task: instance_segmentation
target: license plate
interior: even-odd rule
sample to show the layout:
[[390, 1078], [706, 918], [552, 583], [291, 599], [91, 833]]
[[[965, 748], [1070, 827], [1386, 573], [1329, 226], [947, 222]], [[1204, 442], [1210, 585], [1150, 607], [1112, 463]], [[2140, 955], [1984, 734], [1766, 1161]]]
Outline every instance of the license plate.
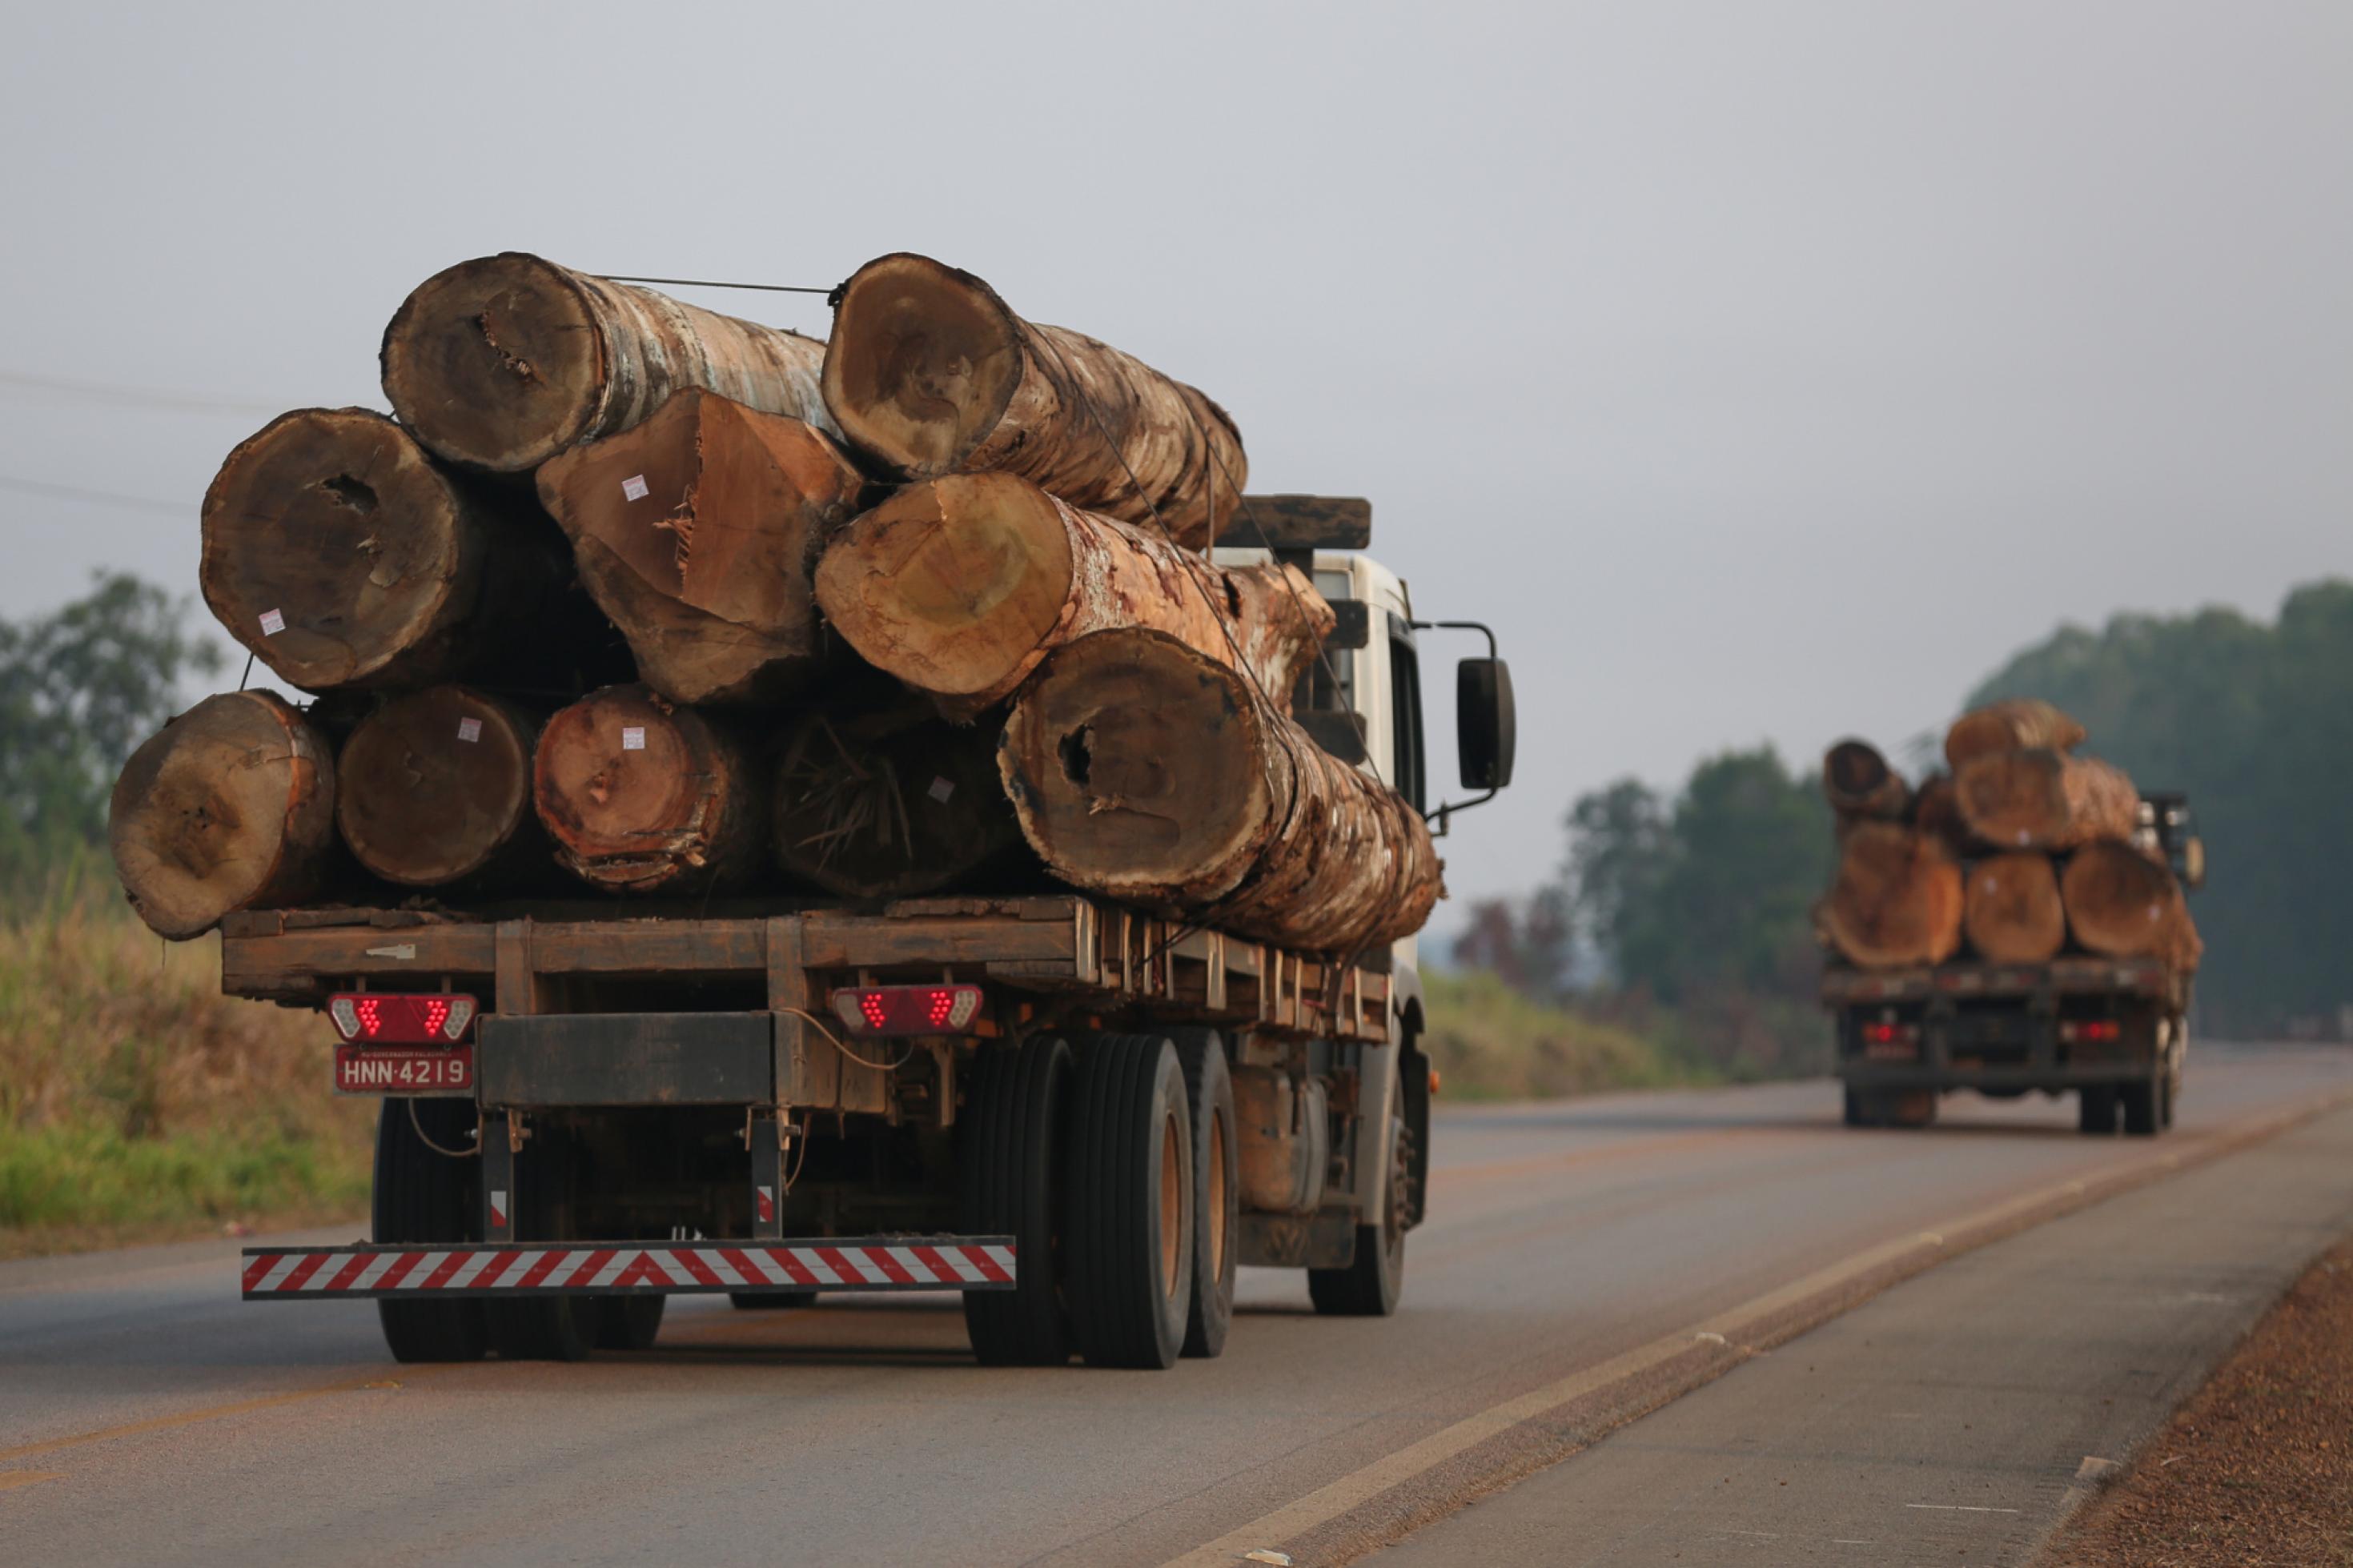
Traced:
[[334, 1056], [334, 1088], [338, 1093], [366, 1095], [452, 1095], [471, 1093], [473, 1086], [473, 1047], [470, 1045], [449, 1047], [375, 1047], [338, 1045]]

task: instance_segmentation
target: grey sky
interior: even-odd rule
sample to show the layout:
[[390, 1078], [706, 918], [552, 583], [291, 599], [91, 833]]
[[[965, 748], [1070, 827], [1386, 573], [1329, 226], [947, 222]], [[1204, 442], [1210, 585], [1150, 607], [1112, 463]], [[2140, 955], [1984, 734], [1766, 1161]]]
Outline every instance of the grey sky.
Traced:
[[[1708, 750], [1768, 738], [1801, 758], [1850, 730], [1894, 742], [1940, 719], [1977, 677], [2062, 619], [2220, 602], [2267, 615], [2293, 582], [2353, 570], [2353, 13], [2341, 0], [1512, 5], [329, 5], [20, 6], [0, 68], [0, 251], [14, 311], [0, 359], [0, 477], [175, 502], [179, 515], [0, 488], [0, 616], [53, 605], [104, 563], [193, 588], [195, 503], [226, 447], [284, 405], [380, 402], [374, 357], [382, 322], [417, 280], [465, 256], [522, 247], [589, 269], [828, 285], [875, 253], [913, 247], [981, 272], [1023, 312], [1094, 332], [1207, 389], [1236, 414], [1259, 488], [1375, 497], [1377, 552], [1409, 577], [1420, 613], [1495, 622], [1518, 678], [1523, 738], [1517, 786], [1446, 846], [1458, 897], [1528, 887], [1554, 862], [1567, 799], [1620, 773], [1671, 781]], [[164, 389], [230, 406], [162, 410], [26, 384], [25, 376]], [[819, 304], [707, 293], [698, 302], [821, 332]]]

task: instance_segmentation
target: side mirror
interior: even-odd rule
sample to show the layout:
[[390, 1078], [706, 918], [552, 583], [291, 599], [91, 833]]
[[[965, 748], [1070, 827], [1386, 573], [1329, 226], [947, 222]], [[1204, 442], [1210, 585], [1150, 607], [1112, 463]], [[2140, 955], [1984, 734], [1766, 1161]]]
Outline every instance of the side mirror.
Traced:
[[2204, 881], [2206, 864], [2202, 837], [2193, 836], [2180, 842], [2175, 870], [2185, 889], [2193, 891], [2201, 888]]
[[1456, 702], [1460, 769], [1462, 787], [1494, 792], [1508, 785], [1512, 778], [1515, 751], [1515, 710], [1513, 688], [1507, 663], [1499, 658], [1471, 658], [1458, 663]]

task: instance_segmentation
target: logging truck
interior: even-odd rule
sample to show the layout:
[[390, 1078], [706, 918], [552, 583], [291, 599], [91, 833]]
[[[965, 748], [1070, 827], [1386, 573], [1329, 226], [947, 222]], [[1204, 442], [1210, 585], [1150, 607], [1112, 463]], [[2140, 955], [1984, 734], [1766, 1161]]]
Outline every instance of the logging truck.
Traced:
[[[2172, 1125], [2187, 1048], [2194, 969], [2165, 956], [2117, 957], [2073, 952], [2033, 961], [2004, 961], [1975, 952], [1931, 964], [1865, 968], [1831, 952], [1819, 992], [1834, 1022], [1836, 1058], [1847, 1125], [1920, 1127], [1934, 1121], [1940, 1096], [1965, 1089], [1993, 1098], [2075, 1092], [2083, 1133], [2153, 1135]], [[2141, 795], [2128, 855], [2165, 862], [2182, 889], [2195, 889], [2203, 880], [2204, 851], [2180, 795]], [[2077, 854], [2102, 852], [2107, 846], [2094, 844]]]
[[[1238, 1265], [1303, 1269], [1318, 1312], [1381, 1316], [1398, 1304], [1407, 1235], [1425, 1213], [1432, 1075], [1419, 1043], [1426, 1021], [1412, 936], [1349, 952], [1267, 940], [1032, 877], [995, 889], [899, 899], [702, 894], [241, 909], [221, 921], [224, 991], [320, 1010], [332, 1027], [336, 1089], [381, 1099], [371, 1240], [349, 1247], [248, 1249], [242, 1289], [249, 1300], [374, 1300], [396, 1359], [442, 1362], [498, 1353], [563, 1360], [651, 1343], [670, 1294], [724, 1294], [740, 1309], [802, 1305], [831, 1291], [955, 1290], [983, 1363], [1169, 1366], [1179, 1354], [1215, 1355], [1228, 1332]], [[1216, 551], [1219, 566], [1303, 569], [1337, 620], [1291, 700], [1291, 717], [1335, 763], [1390, 785], [1435, 829], [1509, 783], [1514, 745], [1511, 683], [1493, 641], [1457, 668], [1458, 746], [1467, 802], [1436, 805], [1425, 770], [1419, 639], [1475, 623], [1415, 621], [1403, 582], [1368, 557], [1366, 503], [1250, 497], [1265, 548]], [[1084, 742], [1043, 752], [1083, 774]]]

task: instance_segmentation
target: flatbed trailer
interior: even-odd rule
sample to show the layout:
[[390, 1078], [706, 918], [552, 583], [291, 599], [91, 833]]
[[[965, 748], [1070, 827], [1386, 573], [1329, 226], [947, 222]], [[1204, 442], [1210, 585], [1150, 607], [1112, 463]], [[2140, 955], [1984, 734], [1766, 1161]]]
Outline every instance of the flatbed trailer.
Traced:
[[2155, 961], [2067, 956], [2037, 964], [1965, 961], [1881, 972], [1832, 964], [1823, 973], [1819, 994], [1836, 1023], [1838, 1073], [1845, 1087], [1846, 1120], [1850, 1125], [1921, 1125], [1934, 1119], [1937, 1096], [1965, 1088], [1996, 1098], [2073, 1092], [2079, 1097], [2079, 1127], [2087, 1133], [2113, 1133], [2120, 1115], [2127, 1132], [2147, 1136], [2171, 1124], [2187, 1046], [2191, 978]]

